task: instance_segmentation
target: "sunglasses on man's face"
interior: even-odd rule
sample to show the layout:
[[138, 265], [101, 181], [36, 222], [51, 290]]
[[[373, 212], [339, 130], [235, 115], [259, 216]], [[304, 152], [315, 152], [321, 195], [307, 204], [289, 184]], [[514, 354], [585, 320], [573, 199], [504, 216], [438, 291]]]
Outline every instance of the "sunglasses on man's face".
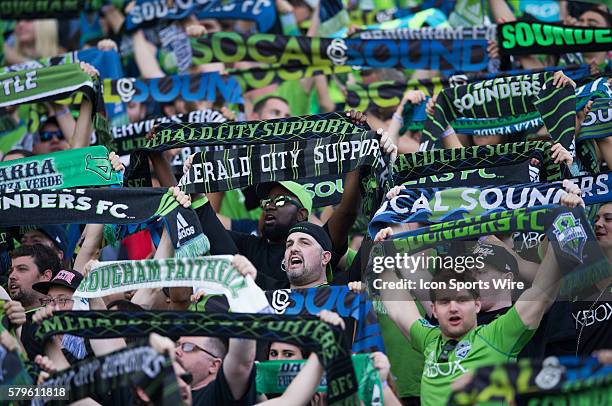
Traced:
[[272, 198], [264, 199], [260, 201], [261, 208], [264, 209], [271, 203], [276, 207], [284, 207], [288, 202], [300, 208], [304, 207], [298, 201], [294, 199], [290, 196], [284, 195], [280, 195]]
[[39, 133], [38, 137], [40, 142], [45, 142], [50, 141], [55, 137], [59, 140], [63, 140], [64, 136], [61, 130], [56, 130], [58, 131], [45, 131], [39, 132]]

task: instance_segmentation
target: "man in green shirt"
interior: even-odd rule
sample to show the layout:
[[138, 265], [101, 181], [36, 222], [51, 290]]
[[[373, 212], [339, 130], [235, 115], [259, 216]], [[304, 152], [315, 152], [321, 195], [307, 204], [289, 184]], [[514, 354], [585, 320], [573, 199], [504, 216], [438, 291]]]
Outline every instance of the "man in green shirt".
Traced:
[[[414, 301], [410, 297], [405, 300], [398, 300], [398, 291], [381, 290], [382, 297], [390, 317], [410, 341], [413, 347], [424, 354], [425, 361], [421, 383], [421, 404], [426, 405], [435, 405], [446, 404], [451, 391], [451, 383], [467, 372], [481, 366], [512, 361], [531, 338], [546, 311], [554, 301], [559, 288], [560, 273], [553, 250], [549, 248], [541, 265], [531, 288], [527, 289], [509, 311], [489, 324], [481, 326], [477, 326], [477, 314], [481, 308], [479, 282], [469, 272], [459, 273], [452, 270], [445, 270], [436, 274], [431, 282], [440, 288], [429, 290], [433, 313], [440, 325], [435, 327], [421, 316]], [[387, 281], [397, 280], [392, 271], [380, 275]], [[457, 289], [458, 282], [464, 282], [465, 289]]]

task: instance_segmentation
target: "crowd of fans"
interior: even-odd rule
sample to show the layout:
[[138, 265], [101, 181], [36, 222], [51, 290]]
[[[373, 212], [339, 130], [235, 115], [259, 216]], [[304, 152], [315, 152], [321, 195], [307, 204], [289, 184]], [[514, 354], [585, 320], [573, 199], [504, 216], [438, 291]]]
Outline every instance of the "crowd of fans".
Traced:
[[[385, 348], [368, 353], [382, 386], [378, 401], [390, 405], [444, 404], [469, 385], [479, 368], [526, 359], [541, 360], [551, 356], [598, 357], [600, 364], [609, 365], [612, 346], [612, 200], [588, 206], [583, 199], [586, 190], [568, 180], [558, 184], [563, 191], [557, 205], [572, 209], [589, 206], [589, 225], [608, 266], [579, 300], [556, 300], [565, 269], [547, 237], [538, 237], [528, 250], [520, 240], [522, 233], [497, 233], [470, 242], [460, 241], [453, 255], [481, 255], [485, 266], [464, 271], [437, 266], [414, 273], [393, 266], [380, 275], [388, 283], [404, 278], [428, 282], [429, 289], [381, 289], [371, 283], [372, 246], [392, 240], [395, 234], [415, 231], [431, 223], [420, 221], [389, 224], [370, 236], [366, 227], [373, 213], [361, 212], [363, 170], [349, 171], [342, 180], [341, 200], [334, 206], [314, 207], [313, 194], [300, 180], [271, 182], [206, 195], [186, 193], [177, 180], [191, 169], [198, 149], [176, 148], [148, 153], [152, 187], [165, 187], [182, 208], [194, 208], [211, 248], [207, 255], [231, 255], [231, 266], [264, 291], [315, 289], [343, 286], [373, 303]], [[107, 261], [171, 258], [176, 254], [161, 220], [110, 244], [103, 224], [27, 225], [3, 228], [2, 243], [7, 255], [1, 264], [3, 317], [0, 339], [2, 353], [16, 352], [35, 386], [83, 360], [101, 357], [134, 345], [148, 345], [171, 359], [182, 402], [195, 405], [326, 404], [329, 396], [317, 388], [325, 372], [320, 352], [279, 341], [198, 336], [89, 338], [60, 333], [43, 342], [35, 330], [58, 311], [102, 310], [132, 312], [165, 311], [232, 312], [223, 296], [190, 286], [146, 288], [83, 300], [76, 291], [92, 269]], [[196, 110], [217, 109], [228, 122], [283, 119], [299, 116], [339, 112], [354, 124], [377, 131], [381, 156], [392, 161], [402, 154], [419, 154], [424, 140], [421, 129], [406, 130], [406, 107], [426, 105], [427, 121], [435, 115], [437, 95], [410, 85], [413, 81], [432, 82], [450, 73], [434, 70], [357, 67], [345, 74], [316, 75], [242, 91], [243, 104], [226, 103], [218, 94], [217, 100], [184, 101], [180, 94], [171, 101], [134, 101], [105, 104], [112, 127], [158, 117], [185, 114]], [[75, 18], [17, 20], [4, 31], [4, 66], [19, 65], [22, 70], [40, 68], [34, 61], [88, 48], [121, 54], [124, 77], [155, 79], [180, 73], [176, 62], [160, 42], [159, 31], [171, 25], [193, 39], [217, 32], [258, 33], [255, 21], [218, 18], [198, 19], [192, 14], [176, 20], [160, 20], [148, 27], [126, 32], [126, 17], [139, 2], [107, 1], [100, 9], [86, 12]], [[14, 126], [0, 135], [0, 154], [3, 164], [97, 144], [101, 137], [93, 122], [94, 102], [84, 96], [77, 104], [49, 99], [21, 105], [2, 104], [3, 114]], [[484, 25], [548, 18], [568, 26], [612, 28], [612, 10], [603, 2], [487, 0], [444, 4], [450, 14], [478, 4]], [[602, 77], [611, 100], [612, 51], [591, 51], [586, 43], [582, 52], [565, 55], [501, 55], [496, 39], [490, 39], [487, 51], [491, 61], [501, 59], [504, 70], [543, 70], [554, 66], [554, 87], [577, 89]], [[506, 135], [467, 135], [446, 127], [440, 147], [450, 149], [538, 140], [551, 141], [551, 161], [566, 166], [574, 177], [591, 173], [584, 168], [596, 166], [598, 175], [607, 173], [612, 162], [612, 138], [599, 137], [594, 143], [595, 164], [580, 162], [575, 142], [567, 148], [551, 139], [545, 124], [533, 129]], [[275, 0], [277, 34], [319, 37], [320, 6], [317, 0]], [[346, 103], [349, 85], [372, 86], [382, 81], [409, 83], [398, 104], [381, 107], [372, 101], [363, 112], [352, 111]], [[257, 391], [257, 365], [265, 361], [306, 361], [284, 393], [268, 394]], [[162, 404], [135, 382], [78, 400], [75, 404]], [[358, 10], [403, 11], [410, 17], [427, 4], [442, 7], [442, 2], [411, 0], [341, 1], [352, 18]], [[331, 307], [314, 315], [341, 331], [349, 346], [354, 342], [357, 323]], [[233, 69], [248, 70], [261, 65], [253, 61], [192, 65], [181, 75], [215, 72], [230, 76]], [[116, 173], [129, 172], [132, 157], [111, 151], [107, 157]], [[376, 185], [384, 200], [392, 200], [415, 185]], [[595, 100], [590, 99], [575, 115], [576, 140]], [[569, 65], [588, 65], [589, 77], [573, 80], [564, 70]], [[105, 80], [101, 67], [80, 60], [80, 68], [94, 79]], [[524, 283], [522, 288], [491, 287], [493, 279]], [[349, 35], [369, 28], [347, 20], [344, 35]], [[551, 9], [553, 17], [529, 13], [543, 6]], [[466, 289], [445, 289], [451, 280], [465, 283]], [[431, 247], [419, 254], [436, 257]], [[275, 312], [271, 305], [260, 313]], [[612, 383], [607, 380], [608, 402]], [[13, 191], [3, 189], [0, 198]]]

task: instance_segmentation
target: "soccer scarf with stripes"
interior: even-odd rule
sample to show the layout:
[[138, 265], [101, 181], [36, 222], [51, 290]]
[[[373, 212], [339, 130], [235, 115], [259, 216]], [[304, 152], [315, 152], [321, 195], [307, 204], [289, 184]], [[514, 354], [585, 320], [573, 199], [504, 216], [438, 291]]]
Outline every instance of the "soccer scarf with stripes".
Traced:
[[433, 144], [438, 143], [440, 138], [449, 125], [459, 117], [478, 118], [486, 117], [491, 118], [514, 116], [538, 111], [553, 140], [560, 143], [569, 150], [575, 136], [575, 110], [576, 98], [573, 87], [569, 86], [558, 88], [552, 85], [553, 73], [547, 72], [528, 75], [499, 78], [446, 89], [440, 93], [437, 99], [434, 113], [425, 124], [423, 138]]
[[[204, 254], [209, 248], [209, 241], [202, 231], [197, 215], [192, 209], [181, 206], [166, 188], [93, 188], [89, 189], [55, 190], [43, 191], [36, 190], [12, 192], [0, 194], [0, 227], [11, 226], [62, 224], [119, 224], [146, 223], [162, 218], [174, 245], [177, 257], [193, 257]], [[112, 243], [120, 239], [118, 235], [105, 234], [106, 240]]]
[[[54, 373], [41, 384], [41, 388], [54, 388], [54, 394], [58, 387], [66, 387], [68, 397], [64, 400], [53, 400], [53, 405], [67, 405], [87, 397], [92, 397], [96, 399], [106, 399], [111, 391], [137, 386], [145, 392], [155, 405], [172, 406], [182, 405], [179, 389], [174, 372], [171, 358], [165, 354], [160, 354], [150, 346], [139, 346], [126, 348], [101, 357], [88, 358], [78, 362], [68, 368]], [[42, 405], [45, 403], [33, 401], [33, 405]]]
[[344, 337], [345, 333], [337, 327], [329, 325], [312, 316], [286, 316], [239, 313], [214, 313], [206, 314], [194, 312], [154, 311], [127, 312], [121, 311], [59, 311], [49, 318], [43, 320], [34, 335], [37, 340], [45, 341], [56, 334], [68, 334], [96, 339], [143, 336], [155, 332], [162, 335], [179, 336], [203, 336], [237, 338], [287, 342], [317, 352], [326, 371], [329, 384], [328, 399], [330, 405], [356, 405], [358, 387], [351, 359], [351, 351]]

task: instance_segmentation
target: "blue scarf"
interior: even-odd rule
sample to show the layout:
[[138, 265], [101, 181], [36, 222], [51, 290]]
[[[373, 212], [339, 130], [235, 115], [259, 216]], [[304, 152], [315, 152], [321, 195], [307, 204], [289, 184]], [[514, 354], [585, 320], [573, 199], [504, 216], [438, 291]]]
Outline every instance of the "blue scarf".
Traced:
[[[276, 7], [273, 1], [264, 2], [256, 1], [226, 0], [209, 0], [203, 5], [196, 1], [189, 2], [185, 8], [183, 2], [175, 1], [173, 7], [168, 7], [167, 0], [137, 0], [135, 6], [129, 13], [126, 20], [126, 29], [130, 31], [138, 29], [141, 25], [159, 20], [181, 20], [195, 13], [198, 20], [207, 19], [222, 19], [255, 21], [259, 32], [267, 32], [274, 26], [276, 19]], [[155, 15], [150, 14], [150, 10], [155, 10]]]
[[[369, 223], [369, 234], [373, 238], [379, 230], [391, 224], [402, 224], [415, 222], [424, 223], [438, 223], [521, 208], [557, 204], [563, 193], [562, 187], [560, 182], [552, 183], [531, 183], [490, 187], [436, 188], [415, 188], [402, 190], [399, 195], [392, 199], [384, 201]], [[612, 178], [609, 172], [595, 175], [582, 176], [571, 179], [574, 184], [581, 188], [586, 206], [612, 202]]]

